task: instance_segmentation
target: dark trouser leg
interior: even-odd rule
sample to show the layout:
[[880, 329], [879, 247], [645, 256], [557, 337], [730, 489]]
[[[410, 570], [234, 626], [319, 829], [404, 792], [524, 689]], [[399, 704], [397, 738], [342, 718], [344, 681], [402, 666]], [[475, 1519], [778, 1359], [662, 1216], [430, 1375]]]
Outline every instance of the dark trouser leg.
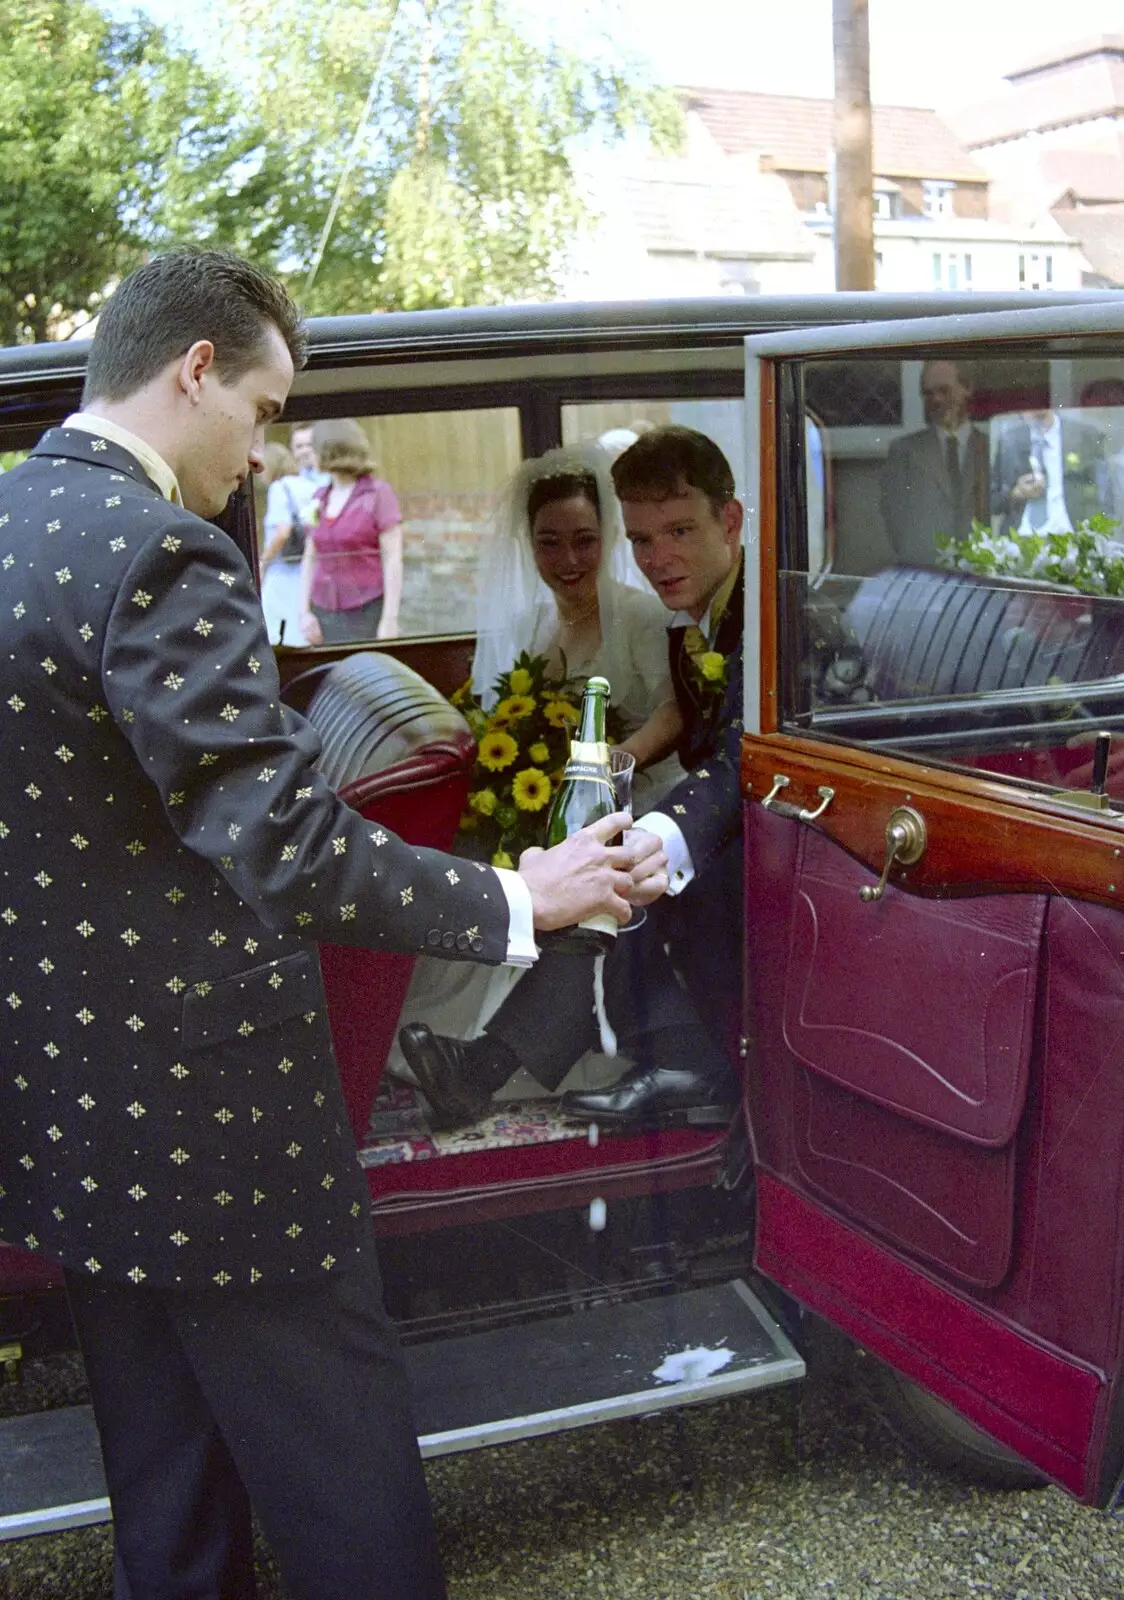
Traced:
[[249, 1498], [158, 1293], [68, 1273], [69, 1297], [85, 1361], [113, 1506], [116, 1549], [115, 1600], [172, 1600], [181, 1596], [217, 1597], [221, 1600], [252, 1600], [255, 1594]]
[[[594, 955], [557, 952], [547, 941], [535, 966], [523, 976], [485, 1027], [485, 1035], [506, 1044], [521, 1064], [544, 1088], [554, 1091], [581, 1055], [599, 1045], [599, 1033], [594, 1010]], [[500, 1084], [487, 1084], [492, 1091]]]
[[655, 908], [657, 924], [667, 943], [673, 964], [682, 977], [696, 1010], [731, 1062], [737, 1061], [737, 1037], [740, 1030], [744, 973], [744, 944], [742, 894], [742, 841], [734, 840], [722, 850], [708, 868], [679, 897], [665, 899]]
[[[620, 1051], [639, 1064], [679, 1066], [689, 1063], [708, 1076], [721, 1074], [726, 1068], [710, 1034], [675, 975], [662, 944], [659, 923], [650, 916], [642, 927], [619, 935], [605, 962], [606, 1013], [616, 1035]], [[485, 1034], [502, 1040], [537, 1081], [550, 1091], [556, 1088], [582, 1054], [600, 1044], [594, 1008], [594, 958], [553, 952], [547, 945], [535, 968], [523, 978], [488, 1024]]]
[[[164, 1356], [191, 1373], [211, 1430], [220, 1430], [240, 1481], [244, 1483], [295, 1600], [444, 1600], [445, 1590], [401, 1357], [382, 1303], [373, 1243], [368, 1256], [353, 1268], [304, 1284], [236, 1292], [151, 1292], [150, 1298], [163, 1308], [174, 1338], [150, 1365], [160, 1371]], [[146, 1459], [156, 1474], [183, 1424], [167, 1415], [158, 1389], [150, 1425], [138, 1409], [131, 1371], [117, 1364], [116, 1427], [133, 1462]], [[131, 1600], [228, 1599], [225, 1589], [141, 1587], [130, 1565]], [[139, 1512], [165, 1520], [166, 1494], [157, 1487]], [[139, 1562], [153, 1531], [142, 1520], [129, 1539]], [[232, 1589], [228, 1600], [241, 1600], [253, 1590]]]

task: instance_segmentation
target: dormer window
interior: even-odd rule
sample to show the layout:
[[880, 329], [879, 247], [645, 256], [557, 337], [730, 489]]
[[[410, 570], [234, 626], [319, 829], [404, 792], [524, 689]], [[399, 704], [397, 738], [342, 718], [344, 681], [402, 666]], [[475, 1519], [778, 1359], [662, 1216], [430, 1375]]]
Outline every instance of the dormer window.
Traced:
[[924, 214], [931, 219], [946, 218], [954, 215], [953, 196], [956, 187], [954, 183], [940, 180], [923, 180], [922, 185], [922, 202]]

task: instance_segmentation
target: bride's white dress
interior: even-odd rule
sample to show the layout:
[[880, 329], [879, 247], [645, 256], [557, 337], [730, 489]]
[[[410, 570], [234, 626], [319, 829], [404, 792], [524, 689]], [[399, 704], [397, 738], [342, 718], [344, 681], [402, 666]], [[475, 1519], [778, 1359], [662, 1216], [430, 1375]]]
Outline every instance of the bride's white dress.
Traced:
[[[612, 652], [611, 704], [620, 715], [627, 737], [643, 725], [657, 706], [671, 696], [667, 639], [668, 612], [655, 597], [625, 584], [614, 584], [614, 626], [618, 634]], [[521, 969], [443, 961], [419, 955], [398, 1025], [426, 1021], [436, 1032], [464, 1039], [476, 1038], [521, 975]], [[633, 795], [634, 816], [651, 810], [684, 773], [674, 754], [635, 775]], [[524, 647], [534, 654], [549, 654], [556, 638], [557, 613], [552, 601], [538, 605], [516, 632], [525, 640], [512, 655]], [[584, 661], [567, 657], [568, 674], [586, 677], [609, 669], [604, 657], [611, 653], [602, 645]], [[501, 1092], [500, 1098], [542, 1097], [544, 1090], [521, 1072]], [[620, 1075], [620, 1065], [590, 1077], [587, 1063], [579, 1063], [563, 1087], [573, 1088]], [[399, 1077], [411, 1077], [396, 1041], [388, 1059], [388, 1071]]]

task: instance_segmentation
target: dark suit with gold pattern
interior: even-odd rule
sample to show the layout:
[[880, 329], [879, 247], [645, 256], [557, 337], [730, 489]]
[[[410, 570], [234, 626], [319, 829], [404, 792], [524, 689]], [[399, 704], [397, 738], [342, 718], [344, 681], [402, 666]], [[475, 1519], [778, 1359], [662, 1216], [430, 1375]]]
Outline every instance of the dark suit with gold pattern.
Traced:
[[[333, 1060], [315, 941], [442, 954], [486, 962], [505, 959], [508, 905], [493, 871], [409, 846], [342, 805], [317, 772], [318, 736], [279, 700], [278, 677], [249, 568], [228, 536], [162, 498], [131, 453], [75, 428], [48, 432], [27, 462], [0, 480], [0, 1236], [57, 1258], [69, 1269], [76, 1302], [158, 1290], [162, 1312], [237, 1294], [249, 1320], [308, 1298], [308, 1285], [361, 1270], [372, 1252], [366, 1199]], [[401, 1594], [438, 1594], [423, 1577]], [[292, 1451], [312, 1450], [313, 1440], [292, 1438]], [[244, 1479], [259, 1470], [239, 1459]]]

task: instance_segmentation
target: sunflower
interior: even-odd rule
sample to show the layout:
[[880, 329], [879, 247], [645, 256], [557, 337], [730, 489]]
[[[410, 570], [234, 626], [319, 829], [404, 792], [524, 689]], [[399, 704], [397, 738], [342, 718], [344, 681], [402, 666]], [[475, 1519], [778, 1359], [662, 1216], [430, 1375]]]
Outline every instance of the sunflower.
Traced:
[[500, 771], [511, 765], [519, 753], [518, 744], [509, 734], [500, 730], [492, 730], [480, 742], [478, 749], [478, 763], [492, 771]]
[[551, 785], [548, 776], [536, 767], [531, 767], [518, 772], [513, 781], [513, 798], [517, 807], [525, 811], [538, 811], [547, 803], [551, 795]]
[[535, 708], [535, 699], [528, 695], [514, 694], [498, 703], [493, 714], [493, 720], [498, 725], [501, 721], [505, 724], [517, 721], [530, 714]]
[[521, 696], [529, 694], [533, 684], [532, 674], [524, 668], [515, 668], [509, 676], [509, 686], [512, 694]]
[[569, 726], [575, 726], [579, 720], [579, 715], [577, 709], [567, 701], [560, 699], [552, 699], [543, 706], [543, 715], [552, 726], [559, 729], [563, 729]]
[[540, 766], [550, 759], [550, 752], [547, 744], [541, 740], [530, 746], [528, 754], [532, 762]]
[[468, 802], [471, 810], [481, 816], [489, 817], [494, 813], [497, 803], [497, 797], [494, 791], [488, 787], [469, 794]]
[[492, 855], [491, 864], [495, 867], [500, 868], [513, 869], [515, 864], [513, 859], [509, 853], [503, 850], [498, 850]]

